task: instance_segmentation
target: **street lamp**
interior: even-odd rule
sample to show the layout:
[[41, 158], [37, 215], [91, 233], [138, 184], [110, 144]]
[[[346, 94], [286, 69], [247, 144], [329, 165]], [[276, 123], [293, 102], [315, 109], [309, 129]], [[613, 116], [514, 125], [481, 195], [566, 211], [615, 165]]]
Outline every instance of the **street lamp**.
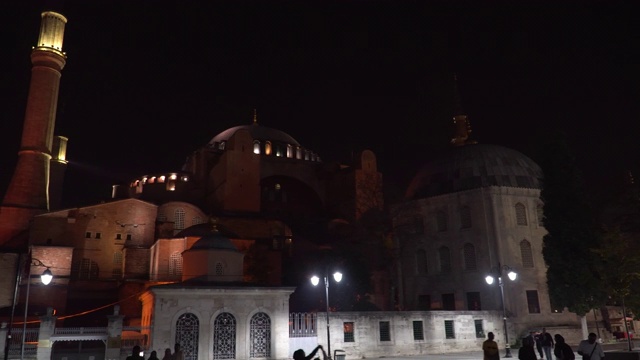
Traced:
[[18, 261], [19, 266], [16, 278], [16, 290], [14, 293], [14, 297], [9, 325], [5, 344], [4, 355], [4, 359], [7, 360], [9, 353], [9, 349], [12, 337], [11, 331], [12, 331], [16, 302], [16, 298], [18, 293], [17, 289], [22, 279], [22, 273], [26, 264], [29, 263], [27, 274], [27, 286], [26, 290], [24, 314], [23, 327], [21, 346], [20, 359], [24, 359], [24, 352], [28, 309], [31, 278], [31, 267], [34, 266], [44, 267], [46, 268], [40, 276], [41, 281], [44, 285], [48, 285], [53, 280], [53, 275], [49, 267], [44, 264], [41, 260], [31, 257], [30, 251], [24, 262]]
[[[328, 359], [331, 360], [330, 332], [329, 321], [329, 290], [328, 271], [329, 270], [325, 269], [324, 280], [325, 285], [326, 307], [326, 312], [327, 334], [327, 339]], [[342, 279], [342, 273], [336, 271], [333, 275], [333, 277], [336, 282], [340, 282]], [[312, 284], [315, 286], [319, 285], [320, 278], [315, 275], [310, 278]]]
[[[490, 271], [497, 274], [498, 284], [500, 288], [501, 298], [501, 304], [503, 315], [503, 322], [505, 342], [505, 358], [509, 358], [512, 357], [510, 349], [510, 345], [508, 336], [507, 323], [507, 319], [505, 307], [504, 292], [504, 283], [502, 277], [503, 271], [507, 273], [508, 278], [513, 282], [517, 277], [517, 273], [513, 271], [510, 267], [506, 265], [501, 266], [498, 262], [498, 266]], [[495, 278], [489, 274], [485, 279], [489, 285], [493, 284]]]

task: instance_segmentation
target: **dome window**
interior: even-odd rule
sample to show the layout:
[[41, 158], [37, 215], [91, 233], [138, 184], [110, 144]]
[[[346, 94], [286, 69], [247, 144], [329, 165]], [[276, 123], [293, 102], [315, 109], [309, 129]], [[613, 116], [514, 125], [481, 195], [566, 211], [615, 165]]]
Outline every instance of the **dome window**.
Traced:
[[158, 177], [158, 183], [164, 183], [166, 178], [163, 174], [162, 176]]
[[265, 155], [271, 155], [272, 153], [272, 145], [270, 141], [266, 141], [265, 144]]
[[151, 184], [155, 183], [156, 177], [151, 177], [148, 181], [149, 184]]
[[259, 154], [261, 153], [260, 148], [260, 141], [258, 140], [254, 140], [253, 145], [253, 153], [255, 154]]
[[177, 175], [175, 174], [171, 174], [169, 178], [171, 180], [175, 180], [177, 179]]
[[189, 176], [182, 176], [181, 179], [183, 182], [187, 182], [189, 180], [188, 177]]
[[301, 147], [299, 146], [297, 146], [296, 149], [296, 159], [297, 159], [301, 160], [303, 157], [303, 152]]
[[286, 157], [289, 158], [293, 158], [293, 147], [289, 144], [287, 144], [286, 147]]

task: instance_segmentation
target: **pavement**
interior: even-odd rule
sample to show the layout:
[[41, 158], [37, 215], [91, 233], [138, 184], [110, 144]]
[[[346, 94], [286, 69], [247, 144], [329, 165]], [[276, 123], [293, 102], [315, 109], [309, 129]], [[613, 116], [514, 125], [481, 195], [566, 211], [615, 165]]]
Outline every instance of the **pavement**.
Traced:
[[[443, 353], [439, 354], [428, 354], [411, 356], [397, 357], [382, 357], [379, 359], [390, 360], [410, 360], [414, 359], [416, 360], [420, 359], [437, 360], [483, 360], [483, 353], [480, 349], [480, 351]], [[618, 342], [608, 343], [602, 343], [605, 353], [611, 351], [629, 351], [629, 344], [627, 340]], [[640, 340], [635, 340], [631, 345], [632, 350], [636, 351], [640, 351]], [[512, 348], [511, 351], [512, 359], [517, 360], [518, 358], [518, 348]], [[501, 358], [505, 358], [505, 352], [503, 348], [500, 352]], [[577, 344], [571, 346], [574, 351], [577, 349]], [[576, 352], [576, 360], [582, 359]]]

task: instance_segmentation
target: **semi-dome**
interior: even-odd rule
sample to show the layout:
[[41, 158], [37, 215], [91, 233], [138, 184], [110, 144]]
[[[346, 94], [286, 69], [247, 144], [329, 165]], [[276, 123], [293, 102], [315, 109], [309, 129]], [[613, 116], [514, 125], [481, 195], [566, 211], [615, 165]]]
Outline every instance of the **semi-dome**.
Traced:
[[406, 199], [416, 199], [490, 186], [499, 186], [523, 188], [541, 189], [542, 170], [533, 160], [518, 151], [501, 146], [482, 144], [469, 144], [462, 146], [454, 147], [443, 156], [425, 165], [412, 180], [406, 194]]
[[285, 132], [275, 129], [259, 125], [255, 121], [252, 125], [246, 125], [236, 126], [223, 131], [210, 140], [208, 144], [209, 146], [213, 146], [217, 143], [227, 142], [238, 130], [247, 130], [254, 140], [267, 141], [283, 143], [299, 146], [300, 145], [295, 139]]

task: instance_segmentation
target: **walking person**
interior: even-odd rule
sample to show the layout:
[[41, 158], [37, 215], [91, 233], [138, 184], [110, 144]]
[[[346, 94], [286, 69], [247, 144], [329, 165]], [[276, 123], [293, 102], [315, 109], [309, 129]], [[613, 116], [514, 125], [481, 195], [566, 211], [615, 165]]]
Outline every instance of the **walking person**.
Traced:
[[534, 347], [534, 340], [532, 336], [527, 336], [522, 339], [522, 345], [519, 350], [518, 355], [518, 360], [537, 360], [537, 358]]
[[554, 354], [557, 360], [575, 360], [575, 355], [572, 349], [565, 341], [564, 337], [559, 334], [555, 334], [554, 337], [555, 341]]
[[184, 355], [181, 349], [181, 345], [179, 343], [175, 343], [174, 348], [175, 351], [174, 352], [172, 356], [172, 360], [184, 360]]
[[588, 338], [580, 342], [577, 349], [578, 354], [582, 356], [583, 360], [600, 360], [604, 359], [605, 355], [604, 351], [601, 345], [598, 344], [597, 339], [597, 335], [594, 333], [589, 333]]
[[165, 351], [164, 355], [162, 359], [163, 360], [172, 360], [172, 353], [170, 348], [166, 348]]
[[127, 356], [126, 359], [127, 360], [144, 360], [144, 357], [140, 355], [141, 351], [141, 347], [138, 345], [134, 345], [136, 346], [133, 346], [131, 355]]
[[151, 351], [149, 358], [146, 360], [160, 360], [157, 356], [157, 351], [153, 350], [155, 351]]
[[545, 328], [543, 328], [542, 337], [542, 348], [545, 355], [546, 360], [553, 360], [553, 352], [554, 342], [553, 338], [551, 334], [547, 332]]
[[540, 332], [536, 331], [532, 333], [534, 338], [536, 348], [541, 360], [545, 359], [544, 358], [542, 346], [542, 336]]
[[487, 334], [488, 339], [484, 341], [482, 346], [483, 354], [483, 360], [499, 360], [500, 358], [497, 344], [494, 340], [495, 335], [492, 331]]

